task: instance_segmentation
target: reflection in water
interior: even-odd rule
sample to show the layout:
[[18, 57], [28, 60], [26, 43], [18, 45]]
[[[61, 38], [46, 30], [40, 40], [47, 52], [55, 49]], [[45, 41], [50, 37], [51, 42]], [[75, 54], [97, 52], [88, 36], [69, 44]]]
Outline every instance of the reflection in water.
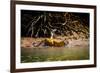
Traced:
[[80, 45], [82, 46], [76, 45], [78, 46], [70, 47], [59, 47], [61, 48], [57, 47], [47, 47], [49, 46], [45, 47], [40, 47], [26, 48], [22, 48], [21, 53], [21, 62], [25, 63], [26, 62], [35, 62], [50, 61], [56, 61], [71, 60], [84, 60], [89, 59], [89, 46], [87, 45], [84, 46]]

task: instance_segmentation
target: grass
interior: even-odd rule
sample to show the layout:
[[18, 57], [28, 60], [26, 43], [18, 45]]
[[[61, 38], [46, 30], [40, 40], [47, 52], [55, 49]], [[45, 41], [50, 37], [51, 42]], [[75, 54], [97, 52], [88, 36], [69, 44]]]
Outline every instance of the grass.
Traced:
[[84, 47], [80, 46], [76, 46], [74, 47], [59, 47], [61, 48], [57, 47], [41, 47], [27, 48], [22, 48], [21, 53], [21, 61], [22, 63], [33, 62], [37, 62], [52, 61], [63, 61], [67, 60], [65, 61], [70, 60], [85, 60], [89, 59], [89, 46], [82, 46]]

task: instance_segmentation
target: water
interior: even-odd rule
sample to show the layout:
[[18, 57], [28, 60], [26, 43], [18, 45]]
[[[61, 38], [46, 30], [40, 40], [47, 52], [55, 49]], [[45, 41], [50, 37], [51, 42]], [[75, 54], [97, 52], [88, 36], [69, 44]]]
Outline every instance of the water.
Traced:
[[70, 47], [40, 47], [26, 48], [22, 48], [21, 51], [21, 62], [25, 63], [28, 62], [36, 62], [51, 61], [63, 61], [67, 60], [65, 61], [70, 60], [85, 60], [89, 59], [89, 46], [88, 45], [82, 46], [76, 45], [78, 46]]

